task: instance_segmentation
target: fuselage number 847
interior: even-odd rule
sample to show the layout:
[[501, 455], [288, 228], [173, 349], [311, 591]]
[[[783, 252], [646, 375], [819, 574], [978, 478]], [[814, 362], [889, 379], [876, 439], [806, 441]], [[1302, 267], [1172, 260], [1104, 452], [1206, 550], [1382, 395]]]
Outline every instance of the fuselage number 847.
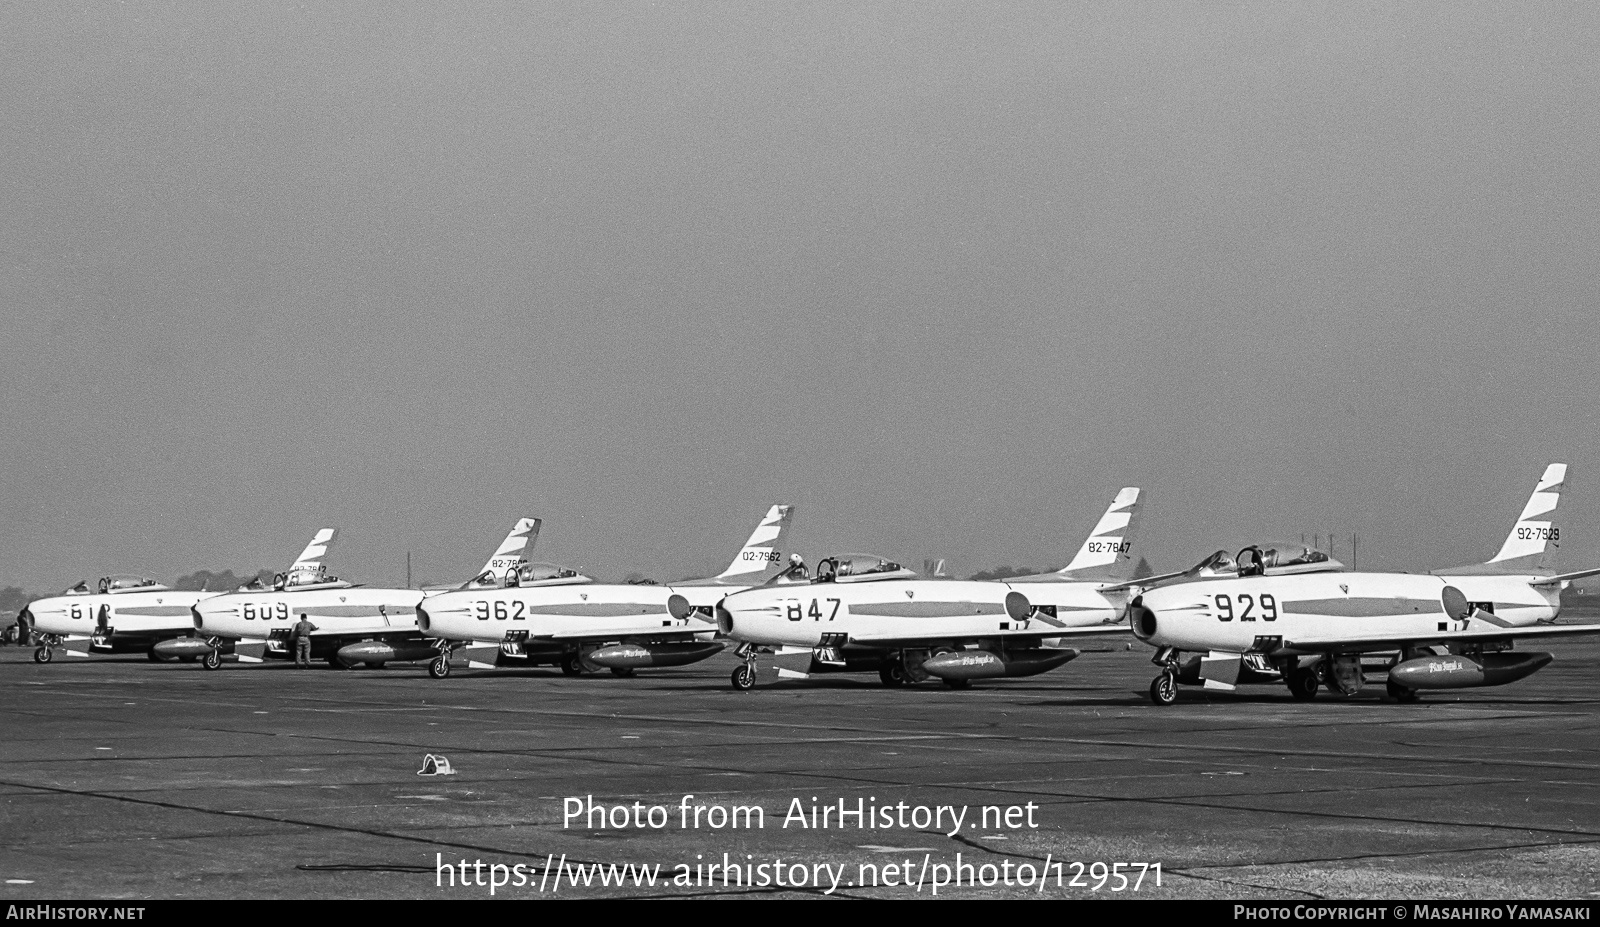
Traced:
[[[790, 600], [786, 607], [786, 618], [791, 621], [800, 621], [807, 616], [818, 621], [824, 620], [833, 621], [840, 608], [841, 600], [837, 598], [815, 599], [810, 600], [810, 609], [804, 609], [801, 600]], [[829, 603], [826, 607], [821, 603]]]

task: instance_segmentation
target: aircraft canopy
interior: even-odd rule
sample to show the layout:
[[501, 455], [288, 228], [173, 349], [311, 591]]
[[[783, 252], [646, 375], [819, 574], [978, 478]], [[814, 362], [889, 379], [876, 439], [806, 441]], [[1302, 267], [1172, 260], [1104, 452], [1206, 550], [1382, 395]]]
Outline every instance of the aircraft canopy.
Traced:
[[914, 572], [887, 558], [869, 554], [843, 554], [826, 558], [817, 563], [816, 582], [846, 581], [914, 576]]

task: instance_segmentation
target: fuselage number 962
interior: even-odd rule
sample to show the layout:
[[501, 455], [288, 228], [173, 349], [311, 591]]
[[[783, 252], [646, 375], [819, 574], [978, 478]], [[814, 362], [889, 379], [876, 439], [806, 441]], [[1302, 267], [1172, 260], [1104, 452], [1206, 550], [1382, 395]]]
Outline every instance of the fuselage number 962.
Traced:
[[[1233, 621], [1236, 617], [1240, 621], [1275, 621], [1279, 617], [1275, 597], [1268, 593], [1263, 593], [1256, 597], [1246, 593], [1235, 596], [1219, 594], [1213, 596], [1215, 617], [1222, 622]], [[1237, 599], [1237, 612], [1234, 600]]]
[[470, 607], [479, 620], [488, 620], [491, 616], [497, 620], [526, 620], [525, 611], [525, 603], [518, 600], [513, 600], [509, 602], [503, 600], [487, 601], [480, 600], [472, 602]]
[[781, 554], [774, 550], [746, 550], [741, 553], [741, 560], [747, 561], [770, 562], [778, 562], [781, 558]]
[[[785, 612], [787, 619], [791, 621], [800, 621], [807, 616], [818, 621], [825, 620], [832, 621], [836, 616], [841, 604], [841, 600], [837, 598], [815, 599], [810, 600], [810, 609], [804, 609], [801, 600], [790, 600], [787, 604]], [[825, 608], [821, 603], [830, 603]]]

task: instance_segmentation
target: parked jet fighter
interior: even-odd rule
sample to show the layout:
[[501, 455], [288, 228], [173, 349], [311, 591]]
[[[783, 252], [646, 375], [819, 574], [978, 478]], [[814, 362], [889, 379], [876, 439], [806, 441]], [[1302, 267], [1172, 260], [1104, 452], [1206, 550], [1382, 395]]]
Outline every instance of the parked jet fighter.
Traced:
[[[330, 576], [323, 561], [331, 545], [335, 530], [324, 529], [288, 572], [276, 577], [272, 588], [246, 589], [202, 601], [194, 609], [194, 626], [212, 646], [202, 661], [207, 670], [220, 667], [220, 647], [228, 640], [236, 641], [235, 650], [245, 662], [259, 662], [262, 658], [291, 659], [291, 629], [303, 614], [317, 627], [312, 636], [311, 658], [325, 660], [332, 666], [353, 666], [339, 655], [350, 644], [375, 644], [358, 655], [358, 661], [381, 665], [389, 660], [402, 661], [426, 659], [434, 654], [433, 643], [417, 633], [416, 607], [426, 593], [422, 590], [366, 587]], [[477, 576], [496, 575], [507, 569], [516, 549], [536, 534], [537, 519], [521, 519]], [[251, 655], [249, 650], [259, 650], [261, 657]]]
[[37, 663], [49, 663], [57, 647], [72, 655], [131, 653], [145, 652], [152, 661], [161, 659], [160, 642], [185, 635], [192, 630], [191, 606], [202, 600], [219, 595], [222, 591], [177, 591], [146, 577], [113, 576], [100, 579], [97, 590], [92, 592], [85, 581], [59, 595], [33, 601], [23, 610], [22, 617], [42, 640], [33, 657]]
[[870, 555], [844, 555], [819, 561], [815, 578], [806, 586], [764, 586], [728, 596], [717, 609], [720, 631], [740, 643], [738, 653], [746, 661], [731, 677], [735, 689], [751, 689], [758, 675], [758, 654], [809, 657], [802, 671], [777, 666], [779, 678], [802, 678], [814, 672], [877, 672], [885, 686], [899, 686], [936, 676], [952, 687], [965, 687], [974, 679], [1028, 676], [1048, 671], [1079, 656], [1078, 650], [1059, 647], [1059, 638], [1082, 634], [1126, 633], [1119, 623], [1128, 589], [1155, 580], [1134, 580], [1133, 538], [1140, 490], [1131, 486], [1120, 491], [1071, 562], [1059, 572], [994, 582], [925, 578], [886, 559]]
[[1180, 683], [1228, 691], [1244, 683], [1284, 682], [1296, 699], [1311, 699], [1320, 686], [1350, 696], [1364, 686], [1363, 654], [1395, 653], [1387, 663], [1389, 695], [1402, 702], [1417, 698], [1418, 690], [1502, 685], [1531, 674], [1551, 662], [1551, 654], [1512, 650], [1515, 638], [1600, 634], [1600, 625], [1547, 625], [1559, 614], [1561, 589], [1571, 580], [1600, 573], [1600, 568], [1558, 574], [1555, 561], [1561, 538], [1557, 509], [1567, 467], [1554, 463], [1547, 468], [1499, 553], [1486, 563], [1425, 574], [1350, 572], [1324, 554], [1289, 545], [1274, 548], [1246, 547], [1232, 560], [1219, 551], [1183, 580], [1145, 592], [1132, 601], [1128, 610], [1133, 634], [1158, 649], [1153, 662], [1163, 668], [1149, 689], [1155, 704], [1172, 704]]
[[598, 583], [577, 571], [548, 564], [529, 565], [502, 588], [470, 588], [432, 596], [420, 610], [419, 623], [424, 634], [443, 640], [443, 652], [428, 666], [433, 678], [447, 677], [451, 668], [450, 652], [470, 646], [497, 649], [496, 664], [468, 659], [471, 666], [518, 665], [559, 665], [569, 676], [609, 667], [615, 675], [631, 675], [636, 668], [686, 665], [708, 658], [724, 649], [721, 643], [710, 640], [716, 631], [712, 610], [723, 595], [780, 577], [788, 570], [782, 549], [795, 510], [793, 505], [773, 505], [725, 571], [715, 577], [666, 585]]

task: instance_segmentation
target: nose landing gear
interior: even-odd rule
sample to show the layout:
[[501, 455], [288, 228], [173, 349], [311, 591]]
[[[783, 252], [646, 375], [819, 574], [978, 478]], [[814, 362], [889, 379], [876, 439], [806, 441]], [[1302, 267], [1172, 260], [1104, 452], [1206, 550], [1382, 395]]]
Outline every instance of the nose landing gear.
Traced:
[[757, 655], [754, 646], [747, 643], [740, 645], [735, 651], [735, 655], [745, 661], [732, 672], [730, 680], [733, 688], [738, 691], [747, 691], [755, 686], [757, 667]]
[[1175, 704], [1177, 692], [1177, 685], [1175, 673], [1169, 670], [1161, 672], [1152, 682], [1149, 689], [1150, 697], [1153, 703], [1160, 706]]

